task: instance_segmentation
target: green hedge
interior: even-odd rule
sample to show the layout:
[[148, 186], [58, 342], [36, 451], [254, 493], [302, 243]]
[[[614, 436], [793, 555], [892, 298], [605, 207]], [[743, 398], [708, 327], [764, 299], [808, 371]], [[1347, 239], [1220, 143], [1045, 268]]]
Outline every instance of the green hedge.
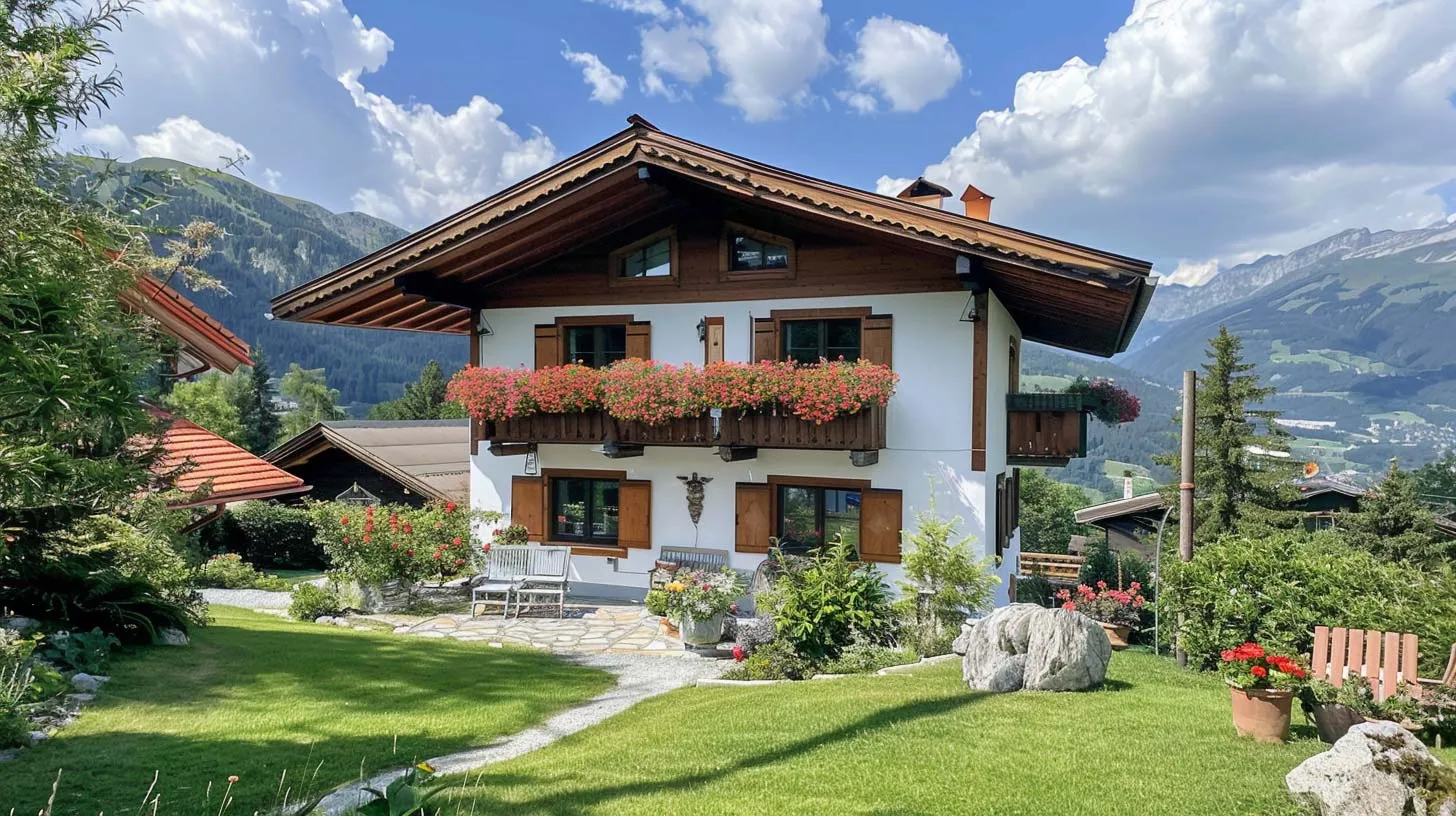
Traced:
[[215, 523], [204, 529], [203, 546], [210, 553], [234, 553], [260, 569], [316, 570], [328, 568], [330, 564], [321, 544], [316, 539], [316, 531], [305, 508], [284, 505], [271, 501], [251, 501], [230, 509]]
[[1420, 639], [1421, 676], [1440, 676], [1456, 636], [1456, 574], [1449, 565], [1433, 569], [1383, 561], [1365, 551], [1350, 547], [1335, 534], [1286, 532], [1259, 539], [1231, 536], [1197, 548], [1193, 561], [1185, 564], [1165, 557], [1162, 595], [1159, 601], [1163, 622], [1170, 623], [1184, 613], [1183, 643], [1195, 665], [1215, 666], [1220, 651], [1250, 640], [1275, 649], [1310, 653], [1316, 624], [1415, 633]]

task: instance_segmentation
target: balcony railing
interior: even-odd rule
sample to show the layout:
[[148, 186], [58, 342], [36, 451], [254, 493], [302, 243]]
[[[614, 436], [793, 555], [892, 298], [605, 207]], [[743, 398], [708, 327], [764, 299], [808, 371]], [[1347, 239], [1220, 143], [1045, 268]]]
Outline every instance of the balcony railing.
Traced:
[[736, 411], [724, 411], [715, 431], [713, 418], [707, 413], [654, 426], [616, 420], [601, 411], [561, 414], [538, 414], [520, 418], [482, 424], [482, 439], [497, 443], [600, 444], [609, 442], [620, 445], [798, 449], [842, 451], [877, 451], [885, 446], [886, 431], [885, 408], [872, 406], [857, 413], [818, 424], [787, 414], [751, 414], [740, 417]]
[[1081, 394], [1012, 393], [1007, 396], [1008, 422], [1008, 462], [1013, 465], [1052, 467], [1064, 466], [1073, 458], [1086, 457], [1087, 416], [1094, 406]]

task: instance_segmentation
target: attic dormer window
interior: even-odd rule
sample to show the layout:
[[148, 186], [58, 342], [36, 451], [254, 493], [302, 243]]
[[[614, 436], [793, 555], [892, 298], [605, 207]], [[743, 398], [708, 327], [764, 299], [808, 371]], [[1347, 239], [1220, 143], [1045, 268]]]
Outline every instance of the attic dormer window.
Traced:
[[728, 222], [724, 227], [720, 269], [721, 279], [727, 280], [792, 279], [795, 275], [795, 250], [793, 241], [785, 237]]
[[632, 285], [652, 283], [674, 283], [678, 275], [675, 231], [670, 228], [650, 235], [643, 239], [613, 252], [609, 256], [610, 282], [614, 285]]

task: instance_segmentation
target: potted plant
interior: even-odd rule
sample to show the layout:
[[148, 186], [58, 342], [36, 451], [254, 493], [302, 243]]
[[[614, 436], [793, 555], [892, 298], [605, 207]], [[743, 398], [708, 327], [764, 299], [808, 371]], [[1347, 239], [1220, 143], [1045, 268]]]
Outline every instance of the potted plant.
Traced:
[[1304, 684], [1308, 673], [1291, 657], [1268, 653], [1260, 644], [1248, 642], [1234, 649], [1221, 652], [1221, 672], [1230, 687], [1233, 723], [1238, 733], [1262, 742], [1281, 743], [1287, 738], [1290, 724], [1292, 701], [1296, 693]]
[[1128, 391], [1109, 380], [1101, 378], [1090, 380], [1078, 379], [1066, 388], [1065, 393], [1082, 396], [1096, 418], [1107, 425], [1112, 426], [1134, 421], [1140, 414], [1140, 400]]
[[1431, 709], [1438, 709], [1444, 704], [1433, 697], [1440, 692], [1429, 688], [1418, 698], [1411, 687], [1405, 680], [1398, 683], [1395, 692], [1379, 702], [1366, 677], [1355, 675], [1346, 678], [1339, 687], [1322, 680], [1316, 680], [1301, 689], [1299, 696], [1305, 713], [1313, 720], [1322, 741], [1334, 743], [1353, 726], [1362, 722], [1393, 721], [1409, 731], [1420, 731], [1432, 723]]
[[1122, 650], [1128, 647], [1130, 633], [1140, 622], [1145, 599], [1140, 593], [1141, 584], [1133, 581], [1127, 590], [1109, 588], [1105, 581], [1098, 581], [1096, 590], [1084, 584], [1078, 586], [1075, 591], [1064, 589], [1057, 592], [1055, 597], [1062, 602], [1061, 608], [1080, 612], [1098, 622], [1104, 630], [1113, 649]]
[[678, 623], [683, 641], [690, 646], [710, 646], [722, 640], [724, 617], [743, 592], [743, 585], [735, 572], [727, 567], [717, 571], [680, 572], [664, 586], [667, 597], [666, 608], [669, 617]]

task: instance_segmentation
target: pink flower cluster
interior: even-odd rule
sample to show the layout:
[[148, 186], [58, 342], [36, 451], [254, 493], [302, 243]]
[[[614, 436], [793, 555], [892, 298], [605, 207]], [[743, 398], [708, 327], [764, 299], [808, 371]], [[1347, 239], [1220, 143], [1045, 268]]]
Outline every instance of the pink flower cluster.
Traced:
[[887, 405], [899, 378], [889, 367], [861, 360], [855, 362], [835, 361], [803, 366], [788, 362], [763, 361], [758, 363], [718, 362], [704, 368], [627, 358], [601, 370], [574, 364], [536, 370], [466, 367], [450, 381], [447, 396], [481, 421], [499, 421], [539, 413], [554, 414], [604, 410], [615, 419], [656, 425], [680, 418], [698, 416], [711, 407], [747, 412], [783, 407], [802, 419], [819, 423], [859, 412], [869, 405]]
[[1055, 596], [1060, 601], [1063, 609], [1081, 612], [1095, 620], [1115, 625], [1136, 626], [1140, 621], [1141, 610], [1145, 604], [1140, 582], [1132, 582], [1126, 590], [1109, 587], [1105, 581], [1098, 581], [1095, 589], [1085, 584], [1079, 585], [1075, 591], [1064, 589], [1058, 591]]
[[1103, 423], [1113, 425], [1131, 422], [1138, 418], [1141, 408], [1139, 398], [1110, 380], [1103, 378], [1096, 378], [1090, 381], [1080, 379], [1067, 388], [1067, 393], [1078, 393], [1090, 396], [1100, 404], [1092, 412]]

